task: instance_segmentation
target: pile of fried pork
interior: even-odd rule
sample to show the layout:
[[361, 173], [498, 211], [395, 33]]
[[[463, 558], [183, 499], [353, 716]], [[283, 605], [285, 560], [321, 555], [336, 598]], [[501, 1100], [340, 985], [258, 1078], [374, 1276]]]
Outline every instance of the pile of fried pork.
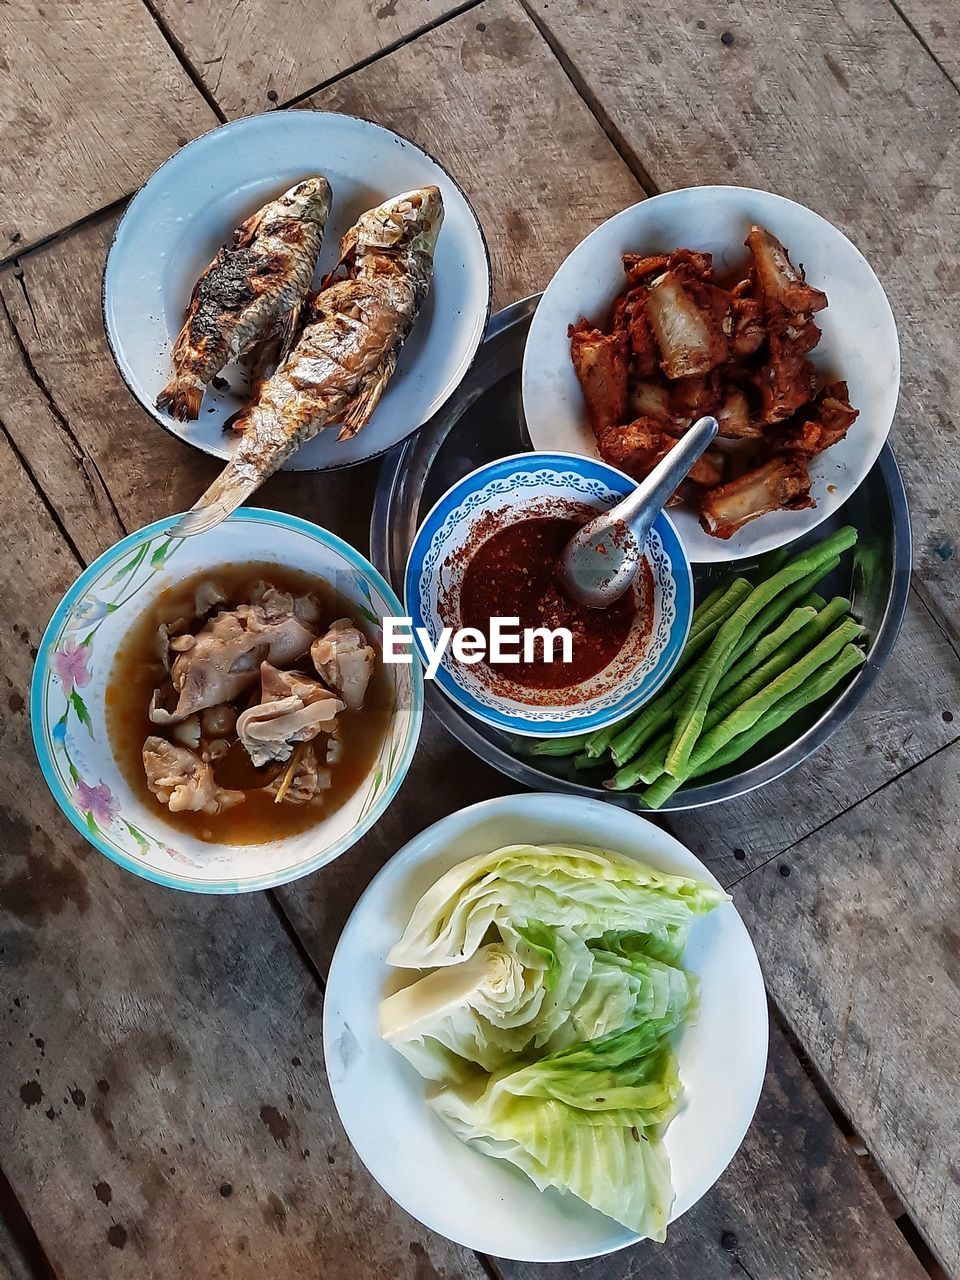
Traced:
[[606, 331], [582, 319], [570, 329], [571, 353], [601, 458], [637, 479], [644, 478], [697, 418], [708, 413], [719, 419], [719, 438], [698, 461], [672, 501], [692, 504], [705, 531], [724, 540], [764, 513], [815, 506], [810, 493], [809, 461], [842, 439], [859, 413], [849, 404], [847, 383], [838, 380], [818, 388], [815, 368], [807, 357], [822, 337], [813, 315], [827, 306], [827, 295], [807, 283], [785, 248], [770, 232], [755, 224], [745, 240], [751, 256], [746, 276], [730, 284], [715, 279], [711, 254], [684, 249], [653, 256], [623, 255], [628, 287], [616, 298]]

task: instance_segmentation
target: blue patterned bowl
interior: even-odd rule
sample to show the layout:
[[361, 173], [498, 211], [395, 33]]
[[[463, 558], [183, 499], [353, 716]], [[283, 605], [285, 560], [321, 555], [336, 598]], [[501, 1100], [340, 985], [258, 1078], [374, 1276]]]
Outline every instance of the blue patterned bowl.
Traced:
[[[601, 728], [634, 712], [660, 689], [677, 662], [686, 641], [694, 606], [690, 565], [671, 519], [662, 512], [653, 526], [645, 551], [653, 582], [652, 624], [648, 632], [637, 625], [615, 660], [596, 676], [577, 687], [575, 699], [568, 690], [532, 690], [508, 683], [500, 669], [495, 677], [484, 663], [467, 666], [446, 655], [435, 680], [457, 706], [487, 724], [509, 733], [539, 737], [572, 734]], [[502, 458], [469, 474], [448, 490], [422, 522], [411, 549], [405, 576], [406, 607], [415, 628], [424, 628], [434, 644], [445, 625], [456, 625], [459, 589], [468, 558], [462, 551], [505, 525], [526, 518], [588, 507], [598, 511], [610, 508], [633, 490], [634, 480], [599, 460], [563, 453], [525, 453]], [[419, 654], [425, 658], [425, 647], [418, 641]]]
[[131, 790], [114, 758], [107, 735], [104, 699], [114, 657], [127, 631], [154, 597], [177, 581], [218, 565], [256, 561], [294, 567], [328, 581], [352, 604], [354, 616], [365, 621], [369, 639], [379, 647], [381, 618], [401, 614], [400, 602], [375, 568], [348, 544], [309, 522], [279, 512], [244, 508], [211, 532], [187, 539], [168, 536], [176, 515], [151, 525], [120, 541], [86, 569], [63, 598], [46, 629], [36, 660], [31, 691], [31, 720], [35, 747], [45, 779], [64, 813], [89, 842], [119, 865], [151, 881], [173, 888], [211, 893], [231, 893], [264, 889], [294, 880], [330, 862], [360, 838], [376, 822], [393, 799], [408, 768], [419, 737], [423, 703], [422, 677], [416, 665], [386, 665], [395, 707], [383, 743], [366, 779], [340, 808], [304, 832], [267, 843], [235, 846], [206, 843], [166, 823], [162, 813], [146, 804]]

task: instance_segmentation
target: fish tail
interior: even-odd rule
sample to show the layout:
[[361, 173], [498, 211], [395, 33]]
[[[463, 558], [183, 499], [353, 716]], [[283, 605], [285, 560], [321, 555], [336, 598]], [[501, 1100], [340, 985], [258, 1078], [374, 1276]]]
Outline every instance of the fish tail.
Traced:
[[258, 487], [264, 477], [240, 474], [233, 462], [230, 462], [193, 507], [168, 532], [169, 537], [187, 537], [205, 532], [219, 524], [241, 505]]
[[166, 410], [178, 421], [195, 421], [199, 416], [204, 390], [204, 383], [193, 373], [178, 374], [161, 390], [156, 399], [157, 410]]

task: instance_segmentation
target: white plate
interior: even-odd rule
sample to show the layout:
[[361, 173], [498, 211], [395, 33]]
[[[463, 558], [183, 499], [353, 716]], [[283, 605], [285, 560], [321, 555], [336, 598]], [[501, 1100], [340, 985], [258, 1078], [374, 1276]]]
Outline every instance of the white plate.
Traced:
[[[324, 1055], [334, 1101], [351, 1142], [373, 1177], [410, 1215], [456, 1242], [491, 1255], [533, 1262], [562, 1261], [605, 1254], [635, 1242], [635, 1235], [577, 1199], [552, 1190], [541, 1194], [520, 1172], [461, 1144], [425, 1105], [425, 1081], [378, 1033], [378, 1001], [401, 983], [384, 957], [402, 932], [418, 898], [443, 872], [468, 857], [512, 843], [579, 843], [616, 850], [671, 872], [716, 882], [699, 860], [675, 839], [645, 819], [600, 801], [565, 795], [526, 793], [489, 800], [443, 819], [408, 843], [372, 881], [347, 923], [331, 964], [324, 1010]], [[731, 903], [698, 921], [691, 931], [684, 961], [701, 979], [701, 1020], [683, 1033], [678, 1050], [686, 1100], [666, 1135], [676, 1193], [673, 1221], [706, 1194], [735, 1154], [754, 1114], [764, 1076], [768, 1031], [766, 1000], [759, 964], [747, 931]]]
[[709, 536], [701, 527], [695, 514], [681, 506], [670, 511], [692, 562], [722, 562], [761, 554], [805, 534], [838, 508], [866, 477], [881, 451], [892, 424], [899, 391], [900, 355], [894, 318], [880, 282], [863, 256], [837, 228], [804, 206], [771, 193], [740, 187], [704, 186], [664, 193], [624, 210], [596, 229], [564, 261], [545, 291], [533, 319], [525, 349], [522, 386], [524, 412], [533, 448], [597, 454], [593, 434], [586, 424], [582, 394], [571, 362], [567, 326], [583, 316], [601, 323], [625, 282], [621, 261], [623, 252], [658, 253], [681, 246], [711, 252], [720, 275], [748, 261], [744, 241], [753, 221], [762, 224], [785, 244], [794, 263], [803, 264], [809, 282], [826, 292], [830, 305], [814, 317], [824, 336], [811, 356], [821, 378], [843, 378], [848, 382], [851, 402], [861, 413], [845, 439], [811, 462], [813, 509], [775, 512], [754, 520], [727, 541]]
[[[432, 158], [408, 140], [376, 124], [347, 115], [296, 110], [264, 114], [231, 122], [189, 143], [160, 167], [132, 200], [118, 226], [106, 263], [103, 291], [104, 319], [109, 343], [123, 379], [144, 408], [167, 430], [213, 455], [228, 458], [231, 447], [222, 423], [246, 401], [231, 391], [206, 391], [199, 422], [182, 424], [155, 409], [156, 396], [171, 376], [170, 355], [198, 274], [246, 217], [304, 176], [322, 172], [333, 188], [333, 207], [326, 226], [319, 271], [330, 271], [337, 261], [340, 237], [362, 212], [390, 196], [429, 183], [440, 187], [446, 211], [437, 246], [433, 284], [422, 312], [403, 350], [396, 370], [370, 424], [351, 440], [336, 442], [336, 432], [323, 432], [302, 447], [285, 466], [297, 470], [325, 469], [358, 462], [387, 450], [417, 428], [442, 406], [467, 371], [483, 335], [489, 313], [491, 284], [489, 256], [480, 223], [459, 186]], [[242, 390], [241, 370], [234, 365], [224, 374], [231, 386]]]

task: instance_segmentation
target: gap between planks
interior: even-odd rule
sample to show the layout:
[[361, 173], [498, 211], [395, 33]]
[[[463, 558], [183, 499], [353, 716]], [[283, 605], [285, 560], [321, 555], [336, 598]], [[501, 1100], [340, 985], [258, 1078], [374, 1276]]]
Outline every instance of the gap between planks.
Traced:
[[[647, 196], [659, 195], [660, 189], [538, 15], [524, 0], [518, 0], [573, 86]], [[288, 109], [410, 43], [461, 14], [482, 4], [484, 0], [468, 0], [350, 67], [276, 105], [277, 110]], [[38, 1280], [55, 1275], [21, 1206], [0, 1173], [0, 1214], [17, 1229], [18, 1239]], [[770, 1001], [771, 1013], [832, 1118], [846, 1136], [855, 1132], [839, 1103], [787, 1025], [778, 1006]], [[731, 888], [843, 816], [919, 766], [958, 742], [955, 738], [920, 761], [915, 762], [796, 841], [777, 852], [732, 883]], [[150, 0], [142, 2], [195, 87], [222, 122], [227, 122], [224, 114], [178, 40], [172, 34]], [[20, 258], [36, 252], [101, 216], [121, 209], [130, 198], [129, 193], [0, 261], [0, 267], [14, 263], [16, 277], [27, 294], [22, 275], [16, 268]], [[279, 923], [321, 992], [325, 989], [325, 979], [274, 890], [266, 894]], [[87, 563], [48, 500], [40, 483], [11, 439], [10, 443], [51, 519], [81, 567]], [[75, 443], [71, 427], [29, 359], [17, 325], [9, 317], [27, 372], [47, 401], [54, 416]], [[932, 1272], [929, 1256], [916, 1247], [919, 1237], [905, 1208], [901, 1216], [892, 1215], [906, 1242], [926, 1269]], [[889, 0], [894, 11], [952, 86], [960, 92], [960, 88], [894, 0]], [[933, 607], [915, 582], [912, 587], [924, 608], [955, 649], [956, 644]], [[500, 1280], [494, 1261], [478, 1254], [478, 1260], [492, 1280]], [[0, 429], [10, 436], [1, 420]]]

